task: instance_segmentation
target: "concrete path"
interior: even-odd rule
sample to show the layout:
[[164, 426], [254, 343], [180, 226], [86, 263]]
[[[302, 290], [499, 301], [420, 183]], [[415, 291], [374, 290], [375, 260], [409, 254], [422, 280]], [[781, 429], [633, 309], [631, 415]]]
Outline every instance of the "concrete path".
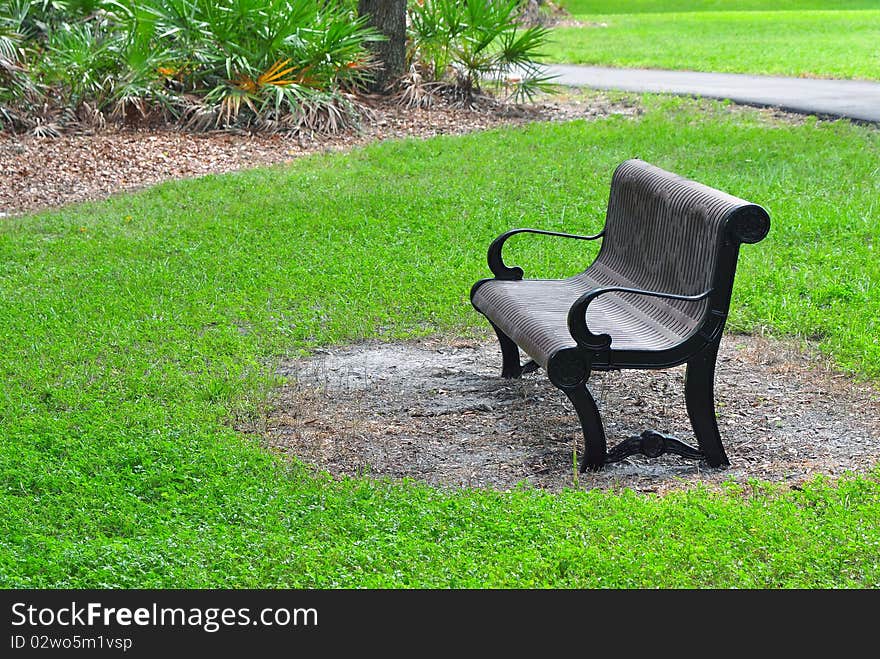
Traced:
[[844, 117], [871, 122], [880, 122], [880, 83], [864, 81], [807, 79], [720, 73], [592, 67], [569, 65], [548, 65], [546, 73], [558, 76], [553, 82], [564, 85], [639, 92], [653, 92], [692, 95], [731, 100], [738, 103], [775, 107], [801, 113]]

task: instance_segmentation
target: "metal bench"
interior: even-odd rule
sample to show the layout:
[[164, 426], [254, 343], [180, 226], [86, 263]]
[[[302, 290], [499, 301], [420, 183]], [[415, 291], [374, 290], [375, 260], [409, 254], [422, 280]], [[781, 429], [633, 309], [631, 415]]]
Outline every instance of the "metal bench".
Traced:
[[[713, 468], [730, 465], [718, 431], [714, 405], [714, 374], [717, 354], [730, 303], [740, 244], [760, 242], [769, 232], [770, 218], [762, 207], [633, 158], [617, 166], [612, 179], [604, 229], [596, 235], [586, 236], [524, 228], [504, 232], [488, 246], [488, 265], [495, 278], [478, 280], [471, 289], [471, 304], [491, 322], [500, 342], [503, 360], [502, 377], [513, 378], [542, 367], [552, 383], [567, 395], [579, 416], [585, 441], [580, 470], [596, 469], [639, 452], [653, 458], [668, 451], [687, 458], [704, 459]], [[685, 400], [699, 449], [651, 429], [623, 441], [608, 452], [601, 416], [586, 383], [592, 371], [669, 368], [686, 363]], [[512, 236], [523, 233], [602, 242], [594, 262], [581, 273], [565, 279], [523, 279], [523, 269], [503, 263], [502, 248]], [[522, 366], [520, 348], [533, 360]]]

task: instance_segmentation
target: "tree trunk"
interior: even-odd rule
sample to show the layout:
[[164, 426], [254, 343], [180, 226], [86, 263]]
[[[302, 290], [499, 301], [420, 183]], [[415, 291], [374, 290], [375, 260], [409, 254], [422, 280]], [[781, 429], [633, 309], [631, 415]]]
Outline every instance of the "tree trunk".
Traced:
[[379, 67], [375, 74], [375, 80], [370, 87], [373, 92], [388, 93], [390, 86], [405, 72], [406, 46], [406, 0], [358, 0], [358, 12], [360, 16], [369, 15], [368, 23], [387, 37], [387, 41], [370, 43], [370, 48], [379, 63]]

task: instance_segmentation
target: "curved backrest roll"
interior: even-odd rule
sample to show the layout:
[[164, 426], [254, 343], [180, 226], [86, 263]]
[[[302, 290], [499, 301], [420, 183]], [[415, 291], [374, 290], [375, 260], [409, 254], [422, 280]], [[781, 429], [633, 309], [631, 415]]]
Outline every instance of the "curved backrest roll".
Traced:
[[680, 176], [638, 159], [631, 159], [620, 164], [613, 174], [602, 247], [589, 272], [610, 284], [623, 282], [634, 288], [684, 295], [696, 295], [715, 287], [713, 299], [701, 302], [664, 301], [643, 296], [622, 296], [628, 302], [659, 321], [684, 333], [693, 330], [708, 306], [727, 312], [739, 244], [743, 242], [758, 242], [769, 230], [769, 216], [763, 208], [737, 197]]
[[612, 181], [602, 249], [597, 259], [639, 288], [691, 295], [698, 294], [711, 287], [719, 243], [726, 239], [725, 224], [732, 212], [743, 206], [751, 206], [749, 202], [682, 177], [640, 160], [627, 160], [616, 169]]

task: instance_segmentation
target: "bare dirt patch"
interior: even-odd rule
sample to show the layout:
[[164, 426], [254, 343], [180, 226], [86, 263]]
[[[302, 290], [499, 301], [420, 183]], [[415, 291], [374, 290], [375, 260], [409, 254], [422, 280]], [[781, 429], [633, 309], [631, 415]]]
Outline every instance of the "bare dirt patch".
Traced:
[[[568, 400], [550, 384], [542, 370], [515, 381], [500, 378], [500, 353], [494, 341], [428, 339], [397, 343], [371, 342], [319, 351], [311, 357], [285, 362], [278, 370], [288, 381], [277, 393], [261, 436], [269, 446], [337, 477], [360, 475], [415, 479], [435, 486], [510, 489], [524, 484], [553, 491], [569, 488], [631, 489], [661, 493], [702, 482], [710, 485], [755, 479], [797, 485], [820, 474], [835, 477], [848, 472], [865, 473], [880, 461], [880, 392], [831, 369], [822, 358], [793, 344], [737, 334], [723, 338], [716, 375], [716, 397], [719, 426], [732, 467], [720, 471], [670, 455], [652, 460], [637, 455], [597, 473], [575, 474], [574, 463], [581, 451], [582, 437], [576, 415]], [[627, 371], [593, 375], [589, 382], [605, 421], [609, 447], [650, 427], [694, 443], [683, 400], [683, 367], [661, 371]]]
[[605, 22], [581, 21], [573, 18], [565, 18], [558, 21], [554, 24], [554, 27], [564, 27], [587, 28], [605, 28], [609, 27], [609, 24]]

